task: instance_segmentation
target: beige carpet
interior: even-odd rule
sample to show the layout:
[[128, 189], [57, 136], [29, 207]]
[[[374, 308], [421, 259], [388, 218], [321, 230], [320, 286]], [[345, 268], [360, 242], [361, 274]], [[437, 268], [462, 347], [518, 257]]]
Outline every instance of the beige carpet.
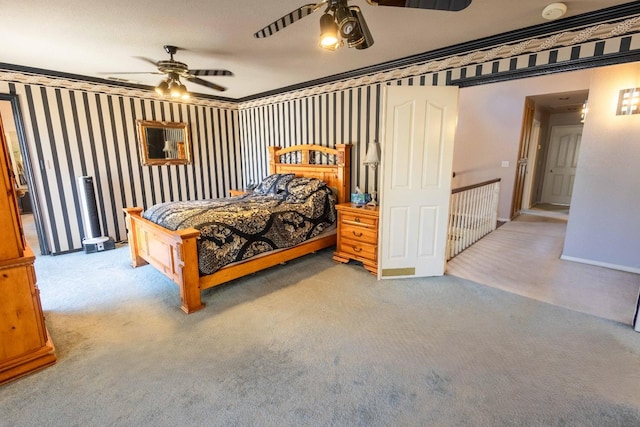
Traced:
[[503, 225], [457, 256], [448, 263], [447, 274], [463, 278], [535, 299], [630, 325], [632, 322], [640, 287], [640, 275], [568, 261], [561, 260], [566, 225], [566, 221], [539, 216], [521, 215], [516, 220]]

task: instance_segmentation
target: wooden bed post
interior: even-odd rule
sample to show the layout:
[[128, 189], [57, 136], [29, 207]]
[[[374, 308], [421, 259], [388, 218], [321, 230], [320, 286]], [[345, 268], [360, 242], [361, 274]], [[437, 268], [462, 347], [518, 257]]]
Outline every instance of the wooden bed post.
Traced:
[[275, 154], [277, 152], [276, 151], [280, 150], [280, 147], [276, 146], [270, 146], [268, 147], [269, 151], [269, 174], [271, 175], [276, 173], [276, 164], [280, 164], [280, 156]]
[[134, 207], [130, 208], [125, 208], [123, 209], [126, 214], [125, 220], [129, 245], [131, 263], [133, 267], [138, 267], [149, 263], [141, 257], [138, 252], [138, 244], [130, 244], [133, 242], [137, 242], [137, 228], [133, 224], [132, 217], [136, 217], [141, 218], [141, 213], [143, 209], [139, 207]]
[[341, 186], [339, 194], [340, 198], [339, 203], [345, 203], [350, 201], [351, 193], [350, 189], [351, 175], [350, 165], [351, 151], [351, 144], [336, 144], [335, 148], [338, 152], [336, 163], [338, 167], [338, 177], [343, 177], [340, 181]]
[[182, 238], [182, 242], [176, 244], [176, 263], [180, 273], [177, 283], [180, 289], [180, 295], [182, 302], [181, 309], [188, 314], [201, 309], [205, 306], [201, 300], [201, 289], [199, 279], [199, 267], [197, 253], [197, 239], [200, 234], [198, 230], [191, 229], [179, 230], [176, 233]]

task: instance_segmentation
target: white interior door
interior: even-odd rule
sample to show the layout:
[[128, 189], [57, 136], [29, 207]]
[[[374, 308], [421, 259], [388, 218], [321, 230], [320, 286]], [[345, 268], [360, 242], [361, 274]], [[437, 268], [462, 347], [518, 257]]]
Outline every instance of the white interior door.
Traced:
[[450, 86], [387, 86], [382, 134], [382, 180], [381, 184], [379, 278], [435, 276], [444, 274], [449, 203], [451, 192], [453, 145], [457, 120], [458, 88]]
[[554, 126], [551, 131], [547, 156], [546, 168], [544, 178], [542, 196], [542, 203], [549, 203], [570, 205], [577, 165], [583, 125], [572, 125], [570, 126]]

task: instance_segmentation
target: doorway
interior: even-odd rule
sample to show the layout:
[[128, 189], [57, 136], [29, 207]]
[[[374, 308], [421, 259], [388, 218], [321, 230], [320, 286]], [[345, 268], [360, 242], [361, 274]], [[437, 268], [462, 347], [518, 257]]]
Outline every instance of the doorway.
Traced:
[[[528, 145], [528, 151], [521, 148], [519, 162], [526, 164], [524, 183], [517, 190], [520, 198], [514, 193], [513, 212], [568, 219], [574, 177], [576, 169], [583, 123], [583, 110], [588, 97], [588, 90], [530, 96], [526, 98], [526, 105], [533, 105], [533, 117], [528, 119], [528, 124], [523, 123], [523, 133], [528, 139], [520, 143]], [[528, 126], [525, 133], [524, 126]]]
[[27, 241], [33, 252], [45, 255], [50, 254], [49, 247], [44, 237], [44, 231], [37, 194], [35, 189], [31, 159], [27, 146], [20, 108], [17, 94], [0, 94], [0, 115], [3, 121], [5, 136], [9, 149], [12, 166], [17, 181], [18, 206], [21, 213], [23, 230]]
[[546, 159], [546, 167], [543, 173], [541, 204], [547, 204], [565, 206], [570, 206], [582, 134], [583, 125], [567, 125], [563, 126], [554, 126], [551, 128]]

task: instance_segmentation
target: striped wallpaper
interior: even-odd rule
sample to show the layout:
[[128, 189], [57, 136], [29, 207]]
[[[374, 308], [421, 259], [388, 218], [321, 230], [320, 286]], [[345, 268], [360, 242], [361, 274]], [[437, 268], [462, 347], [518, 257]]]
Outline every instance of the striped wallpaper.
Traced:
[[273, 145], [284, 147], [302, 144], [316, 144], [333, 148], [336, 144], [353, 144], [352, 153], [352, 188], [358, 186], [364, 191], [373, 190], [372, 183], [375, 171], [362, 165], [366, 152], [366, 143], [378, 138], [380, 124], [380, 108], [381, 84], [318, 95], [240, 110], [240, 121], [242, 128], [243, 152], [243, 173], [245, 182], [256, 182], [267, 174], [268, 160], [267, 147]]
[[[519, 42], [423, 62], [299, 90], [233, 103], [194, 98], [188, 103], [163, 101], [138, 90], [109, 87], [89, 82], [72, 82], [59, 78], [0, 73], [0, 93], [18, 95], [28, 149], [32, 160], [35, 187], [40, 199], [43, 226], [50, 251], [54, 254], [80, 249], [83, 230], [75, 185], [77, 175], [93, 175], [103, 233], [118, 241], [126, 239], [122, 206], [147, 206], [164, 201], [226, 197], [230, 188], [240, 188], [246, 183], [258, 181], [267, 175], [267, 147], [273, 145], [318, 144], [331, 147], [338, 143], [352, 143], [352, 188], [358, 186], [364, 191], [373, 191], [377, 171], [362, 165], [368, 142], [379, 138], [381, 119], [381, 98], [384, 85], [457, 85], [461, 87], [560, 71], [637, 60], [640, 56], [640, 17], [625, 20]], [[176, 166], [140, 166], [135, 123], [138, 119], [188, 122], [191, 133], [193, 164]]]
[[[18, 95], [28, 148], [31, 158], [35, 183], [42, 207], [42, 214], [47, 243], [53, 254], [82, 248], [83, 227], [76, 184], [76, 176], [93, 176], [100, 221], [104, 235], [113, 237], [116, 241], [127, 240], [122, 208], [129, 206], [147, 207], [159, 202], [222, 197], [228, 195], [228, 189], [241, 187], [241, 155], [237, 109], [194, 105], [76, 90], [5, 82], [0, 82], [0, 92]], [[155, 166], [141, 166], [138, 147], [136, 123], [137, 119], [185, 122], [189, 124], [192, 145], [193, 161], [191, 165]]]
[[[361, 164], [365, 157], [368, 142], [379, 139], [382, 89], [383, 85], [456, 85], [461, 87], [538, 74], [551, 66], [588, 60], [597, 61], [605, 65], [609, 59], [640, 52], [640, 32], [599, 41], [589, 41], [579, 45], [571, 45], [498, 59], [494, 49], [483, 57], [487, 62], [450, 68], [439, 69], [443, 65], [430, 63], [412, 65], [408, 70], [414, 70], [415, 74], [411, 74], [405, 69], [388, 72], [373, 76], [366, 76], [317, 87], [314, 91], [306, 90], [273, 96], [240, 104], [240, 121], [242, 129], [243, 153], [243, 174], [245, 182], [251, 182], [266, 175], [267, 160], [266, 146], [273, 145], [317, 144], [331, 146], [337, 143], [349, 143], [354, 145], [352, 152], [352, 188], [358, 186], [365, 192], [373, 191], [377, 172]], [[433, 68], [437, 71], [420, 73]], [[512, 51], [521, 52], [516, 46]], [[464, 56], [459, 62], [465, 64]], [[448, 59], [447, 64], [456, 63]]]

